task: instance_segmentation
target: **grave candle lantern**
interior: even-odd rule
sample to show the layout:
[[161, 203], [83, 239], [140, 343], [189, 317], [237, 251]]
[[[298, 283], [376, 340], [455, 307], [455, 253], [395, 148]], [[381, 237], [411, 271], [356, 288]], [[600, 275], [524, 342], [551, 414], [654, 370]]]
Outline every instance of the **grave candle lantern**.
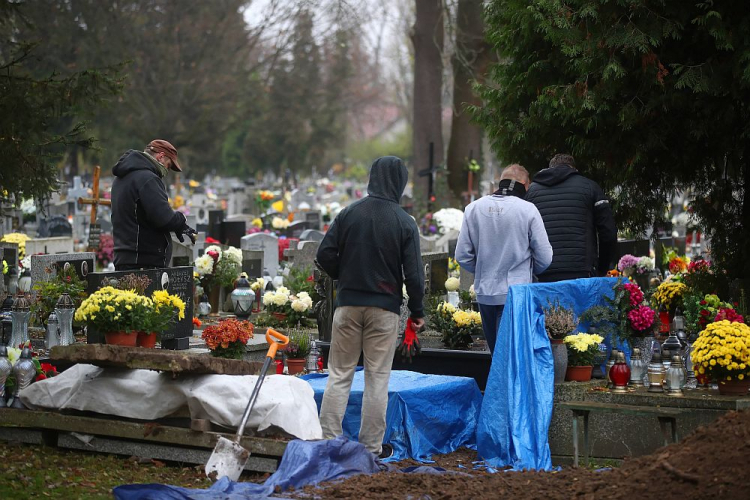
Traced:
[[618, 350], [616, 361], [609, 371], [609, 376], [613, 386], [612, 393], [627, 393], [627, 385], [631, 375], [631, 371], [626, 362], [624, 353], [619, 351]]
[[664, 376], [664, 368], [661, 359], [661, 353], [655, 351], [652, 357], [651, 362], [648, 367], [648, 377], [649, 385], [648, 392], [652, 392], [659, 393], [663, 392], [663, 386], [662, 384]]
[[205, 293], [200, 297], [200, 301], [198, 305], [198, 316], [203, 317], [208, 316], [211, 312], [212, 309], [207, 295]]
[[639, 348], [634, 348], [631, 355], [631, 367], [630, 384], [634, 387], [644, 386], [643, 378], [646, 368], [647, 368], [642, 358], [641, 351]]
[[59, 345], [66, 346], [75, 343], [75, 338], [73, 334], [72, 325], [75, 305], [69, 294], [63, 293], [58, 300], [55, 309], [55, 314], [57, 315], [59, 326]]
[[0, 408], [7, 406], [5, 400], [5, 383], [9, 374], [11, 373], [12, 369], [12, 365], [10, 361], [7, 356], [7, 348], [4, 346], [0, 346]]
[[0, 339], [0, 345], [7, 346], [12, 337], [12, 317], [11, 312], [14, 299], [9, 293], [4, 300], [0, 312], [0, 319], [2, 322], [2, 339]]
[[59, 325], [57, 315], [53, 310], [49, 316], [47, 321], [46, 338], [46, 349], [49, 350], [53, 347], [59, 345]]
[[665, 388], [669, 396], [682, 396], [683, 394], [682, 388], [685, 384], [686, 380], [686, 375], [679, 355], [675, 354], [672, 358], [672, 361], [666, 375], [666, 386]]
[[230, 296], [234, 312], [237, 317], [241, 319], [246, 319], [251, 313], [255, 296], [248, 279], [246, 273], [242, 273], [235, 284], [235, 289], [231, 292]]
[[30, 313], [30, 306], [28, 300], [20, 294], [14, 301], [11, 312], [12, 320], [12, 333], [11, 340], [9, 344], [10, 347], [18, 347], [25, 343], [29, 340], [28, 329], [28, 324]]
[[11, 408], [26, 409], [26, 406], [20, 401], [19, 396], [20, 391], [24, 389], [32, 383], [37, 374], [35, 365], [32, 360], [31, 351], [28, 347], [24, 347], [20, 357], [13, 367], [13, 372], [16, 382], [14, 390], [14, 399]]

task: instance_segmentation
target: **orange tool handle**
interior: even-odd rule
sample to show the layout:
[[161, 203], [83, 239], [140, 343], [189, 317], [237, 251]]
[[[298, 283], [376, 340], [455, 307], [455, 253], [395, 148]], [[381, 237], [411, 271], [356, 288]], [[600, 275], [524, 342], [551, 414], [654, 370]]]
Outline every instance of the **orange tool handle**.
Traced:
[[275, 358], [276, 353], [279, 346], [284, 347], [289, 343], [289, 338], [277, 331], [271, 328], [268, 328], [265, 337], [268, 344], [269, 344], [269, 348], [266, 356], [272, 359]]

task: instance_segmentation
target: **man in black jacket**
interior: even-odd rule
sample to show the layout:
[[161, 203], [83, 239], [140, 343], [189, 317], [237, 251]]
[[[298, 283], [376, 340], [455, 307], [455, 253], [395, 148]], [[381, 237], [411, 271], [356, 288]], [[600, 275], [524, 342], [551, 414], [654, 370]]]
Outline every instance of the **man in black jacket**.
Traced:
[[580, 174], [571, 155], [557, 154], [551, 160], [548, 168], [537, 173], [524, 199], [534, 204], [541, 214], [548, 237], [553, 249], [553, 259], [546, 271], [538, 276], [539, 281], [548, 282], [605, 275], [611, 263], [617, 239], [617, 230], [608, 200], [598, 184]]
[[338, 284], [331, 345], [328, 363], [329, 378], [322, 402], [320, 417], [324, 437], [329, 439], [342, 434], [342, 423], [358, 359], [363, 352], [365, 381], [359, 439], [372, 453], [386, 457], [382, 444], [384, 434], [390, 372], [399, 334], [398, 329], [403, 286], [405, 282], [412, 322], [418, 331], [423, 325], [424, 271], [420, 253], [419, 234], [416, 222], [399, 205], [408, 177], [408, 171], [398, 157], [383, 157], [376, 160], [371, 167], [367, 196], [342, 210], [331, 225], [317, 252], [317, 262]]
[[182, 170], [177, 160], [177, 150], [166, 140], [152, 140], [143, 152], [130, 150], [123, 154], [111, 171], [115, 177], [112, 188], [112, 216], [114, 247], [114, 264], [117, 271], [168, 267], [172, 251], [171, 232], [174, 232], [180, 241], [184, 241], [183, 234], [187, 234], [194, 244], [195, 230], [188, 226], [184, 214], [172, 210], [169, 204], [166, 188], [162, 180], [170, 169], [181, 172]]

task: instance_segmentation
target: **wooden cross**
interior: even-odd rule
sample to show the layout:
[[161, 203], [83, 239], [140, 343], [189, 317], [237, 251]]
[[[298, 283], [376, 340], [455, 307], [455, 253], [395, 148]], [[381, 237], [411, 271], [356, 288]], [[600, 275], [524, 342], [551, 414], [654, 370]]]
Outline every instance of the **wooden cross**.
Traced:
[[90, 224], [92, 225], [96, 224], [97, 210], [97, 205], [111, 206], [111, 200], [103, 199], [99, 197], [99, 181], [101, 169], [99, 165], [94, 168], [93, 181], [93, 198], [88, 198], [78, 197], [78, 203], [84, 205], [92, 205]]
[[100, 226], [96, 223], [97, 217], [97, 209], [98, 205], [111, 206], [111, 200], [103, 199], [99, 198], [99, 181], [101, 169], [99, 165], [94, 168], [93, 183], [93, 198], [88, 198], [78, 197], [78, 203], [82, 205], [92, 205], [91, 212], [91, 216], [89, 230], [89, 250], [98, 250], [100, 239]]

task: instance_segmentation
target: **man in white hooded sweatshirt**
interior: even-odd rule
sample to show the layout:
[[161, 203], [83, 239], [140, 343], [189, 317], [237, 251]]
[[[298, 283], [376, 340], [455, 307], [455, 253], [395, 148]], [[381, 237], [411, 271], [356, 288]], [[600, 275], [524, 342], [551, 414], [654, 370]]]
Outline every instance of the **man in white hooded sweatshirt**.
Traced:
[[514, 163], [503, 170], [498, 190], [491, 195], [480, 198], [466, 207], [455, 254], [456, 259], [462, 268], [475, 274], [474, 285], [484, 333], [491, 355], [494, 351], [497, 333], [509, 287], [513, 285], [532, 283], [534, 274], [542, 273], [551, 263], [553, 254], [541, 216], [536, 207], [523, 199], [530, 182], [527, 170]]

